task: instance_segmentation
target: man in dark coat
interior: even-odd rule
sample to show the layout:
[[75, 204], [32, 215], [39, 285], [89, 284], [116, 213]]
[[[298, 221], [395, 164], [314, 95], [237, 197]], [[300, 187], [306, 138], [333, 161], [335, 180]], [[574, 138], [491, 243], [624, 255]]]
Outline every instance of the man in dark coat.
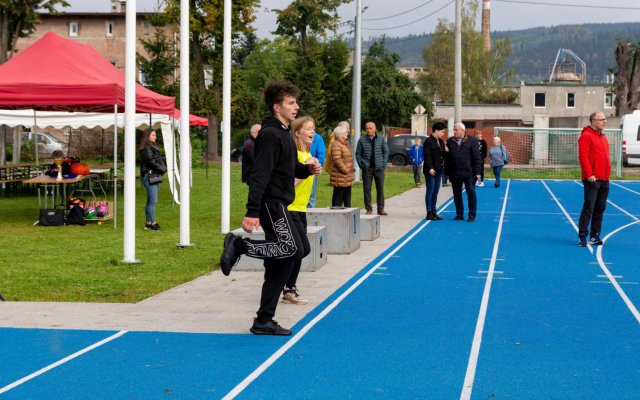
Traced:
[[254, 124], [250, 129], [250, 136], [245, 142], [243, 146], [242, 153], [242, 169], [241, 178], [242, 182], [249, 184], [249, 180], [251, 169], [253, 165], [254, 161], [254, 149], [255, 141], [261, 128], [261, 124]]
[[464, 220], [464, 205], [462, 197], [462, 186], [464, 185], [466, 190], [469, 210], [468, 217], [468, 222], [475, 222], [477, 209], [477, 200], [474, 182], [481, 177], [480, 171], [482, 167], [482, 163], [478, 141], [472, 136], [466, 135], [464, 123], [456, 123], [454, 126], [454, 136], [447, 140], [447, 147], [449, 150], [445, 164], [445, 172], [451, 182], [456, 210], [456, 216], [453, 220]]
[[370, 121], [366, 123], [365, 127], [366, 135], [361, 136], [357, 144], [356, 151], [356, 160], [362, 172], [364, 203], [367, 214], [372, 214], [371, 196], [372, 182], [375, 180], [377, 198], [377, 213], [380, 215], [388, 215], [384, 208], [384, 183], [385, 169], [387, 165], [389, 152], [386, 140], [382, 135], [376, 133], [376, 127], [375, 123]]
[[488, 153], [488, 147], [487, 142], [483, 139], [481, 130], [475, 130], [474, 136], [477, 140], [479, 145], [480, 155], [482, 162], [482, 167], [480, 171], [481, 175], [480, 179], [476, 183], [477, 186], [484, 187], [484, 163]]

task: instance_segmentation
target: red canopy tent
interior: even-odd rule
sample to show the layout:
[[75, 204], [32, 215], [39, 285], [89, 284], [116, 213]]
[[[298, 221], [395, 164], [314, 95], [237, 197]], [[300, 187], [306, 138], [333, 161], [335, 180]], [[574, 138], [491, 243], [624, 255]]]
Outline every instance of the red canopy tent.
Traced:
[[[66, 110], [112, 112], [117, 104], [119, 113], [124, 109], [125, 99], [125, 74], [114, 66], [89, 45], [82, 44], [69, 39], [65, 39], [52, 32], [48, 32], [36, 42], [16, 55], [0, 66], [0, 108], [30, 108], [54, 110]], [[175, 98], [158, 94], [138, 84], [136, 88], [136, 112], [174, 115]]]

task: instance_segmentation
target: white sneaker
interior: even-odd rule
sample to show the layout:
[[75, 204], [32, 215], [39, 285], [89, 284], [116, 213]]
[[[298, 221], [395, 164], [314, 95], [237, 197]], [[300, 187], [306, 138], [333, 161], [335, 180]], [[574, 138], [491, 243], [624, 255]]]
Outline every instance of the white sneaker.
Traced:
[[484, 182], [480, 181], [479, 180], [476, 184], [477, 186], [482, 187], [484, 186]]

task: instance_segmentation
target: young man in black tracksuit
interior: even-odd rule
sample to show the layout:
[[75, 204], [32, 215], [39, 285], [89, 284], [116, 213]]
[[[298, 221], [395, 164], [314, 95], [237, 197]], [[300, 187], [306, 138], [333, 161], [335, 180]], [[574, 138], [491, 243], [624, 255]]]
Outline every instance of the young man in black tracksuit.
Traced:
[[223, 250], [220, 261], [223, 273], [227, 276], [242, 254], [264, 260], [265, 273], [259, 310], [250, 331], [255, 334], [280, 335], [291, 335], [291, 331], [280, 326], [273, 319], [279, 298], [295, 262], [301, 259], [309, 253], [310, 247], [304, 226], [292, 219], [287, 207], [295, 199], [294, 178], [304, 179], [311, 175], [319, 175], [322, 169], [316, 158], [309, 158], [306, 164], [298, 163], [296, 147], [289, 129], [289, 123], [295, 119], [298, 110], [297, 97], [300, 91], [294, 84], [283, 82], [272, 82], [265, 89], [265, 102], [272, 115], [263, 120], [260, 132], [255, 142], [254, 164], [251, 170], [247, 208], [242, 224], [244, 231], [251, 232], [261, 225], [265, 233], [265, 240], [256, 240], [244, 239], [229, 233], [225, 237]]

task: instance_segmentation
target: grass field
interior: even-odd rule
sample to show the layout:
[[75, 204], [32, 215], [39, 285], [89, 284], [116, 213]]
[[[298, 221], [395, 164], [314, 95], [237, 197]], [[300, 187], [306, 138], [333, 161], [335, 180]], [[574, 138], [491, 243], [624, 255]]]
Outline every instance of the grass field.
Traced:
[[[0, 196], [0, 220], [2, 224], [2, 245], [0, 249], [0, 292], [9, 301], [108, 302], [136, 302], [207, 273], [218, 268], [223, 236], [220, 232], [220, 192], [221, 170], [218, 166], [208, 169], [194, 169], [191, 196], [191, 242], [196, 246], [188, 249], [177, 249], [175, 244], [179, 242], [179, 206], [172, 202], [168, 182], [162, 183], [157, 210], [157, 218], [163, 230], [159, 232], [144, 231], [144, 206], [146, 194], [140, 182], [136, 181], [136, 256], [141, 264], [123, 264], [119, 262], [123, 256], [123, 197], [120, 189], [118, 203], [118, 229], [114, 231], [112, 222], [92, 223], [82, 226], [42, 227], [32, 225], [38, 218], [39, 211], [37, 194]], [[247, 186], [241, 183], [239, 164], [233, 163], [231, 171], [231, 229], [239, 227], [245, 210]], [[413, 187], [411, 171], [387, 171], [385, 185], [385, 197], [392, 197]], [[316, 203], [318, 207], [330, 206], [332, 189], [328, 184], [328, 174], [323, 174], [320, 179]], [[353, 207], [363, 207], [362, 186], [357, 184], [352, 191]]]

